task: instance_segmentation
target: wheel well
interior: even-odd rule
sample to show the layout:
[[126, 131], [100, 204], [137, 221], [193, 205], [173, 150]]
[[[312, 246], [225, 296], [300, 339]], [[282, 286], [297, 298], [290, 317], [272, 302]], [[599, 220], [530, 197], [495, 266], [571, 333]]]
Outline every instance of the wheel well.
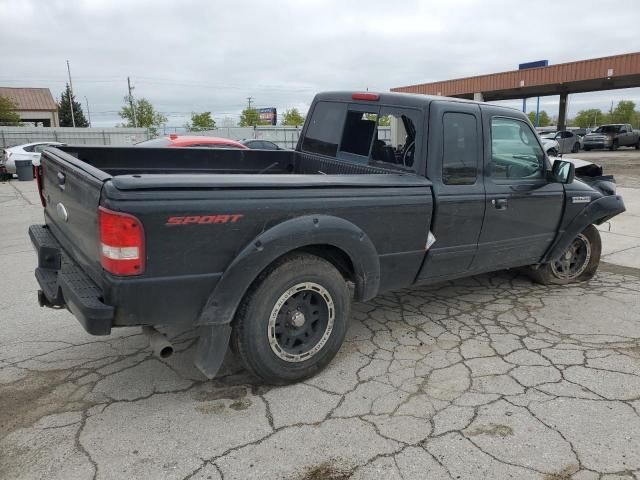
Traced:
[[322, 258], [332, 264], [340, 273], [344, 277], [346, 281], [356, 282], [356, 276], [354, 266], [352, 261], [348, 254], [339, 248], [331, 245], [311, 245], [302, 247], [288, 253], [299, 252], [305, 252]]

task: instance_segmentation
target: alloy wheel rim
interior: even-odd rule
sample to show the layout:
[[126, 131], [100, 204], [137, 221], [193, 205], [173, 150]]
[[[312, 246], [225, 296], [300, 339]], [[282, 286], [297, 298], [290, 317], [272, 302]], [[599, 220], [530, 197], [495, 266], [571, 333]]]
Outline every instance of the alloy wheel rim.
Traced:
[[269, 344], [274, 354], [281, 359], [288, 362], [297, 363], [307, 360], [320, 351], [326, 344], [333, 330], [335, 319], [335, 307], [333, 299], [327, 290], [319, 284], [312, 282], [303, 282], [295, 285], [284, 292], [276, 302], [269, 317], [268, 328], [268, 336]]
[[591, 244], [584, 234], [579, 234], [561, 256], [559, 259], [551, 263], [551, 269], [554, 275], [558, 278], [571, 280], [580, 276], [586, 269], [589, 263], [591, 256]]

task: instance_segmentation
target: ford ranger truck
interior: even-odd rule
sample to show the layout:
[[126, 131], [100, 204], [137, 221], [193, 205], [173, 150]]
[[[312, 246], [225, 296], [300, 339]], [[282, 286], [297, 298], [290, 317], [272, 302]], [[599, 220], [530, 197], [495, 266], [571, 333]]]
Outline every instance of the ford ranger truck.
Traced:
[[67, 308], [91, 335], [109, 335], [114, 328], [139, 326], [148, 334], [154, 352], [164, 358], [172, 353], [171, 343], [156, 327], [196, 329], [195, 365], [208, 377], [216, 375], [229, 345], [249, 371], [271, 385], [299, 381], [318, 373], [338, 353], [348, 328], [351, 301], [367, 301], [384, 292], [503, 269], [522, 268], [541, 284], [561, 284], [589, 281], [597, 270], [602, 246], [596, 226], [625, 210], [612, 178], [603, 176], [600, 168], [576, 169], [573, 163], [557, 159], [552, 165], [526, 115], [514, 109], [457, 99], [393, 93], [321, 92], [314, 99], [295, 151], [69, 146], [45, 149], [37, 176], [45, 224], [30, 226], [29, 233], [38, 257], [39, 303], [45, 307]]

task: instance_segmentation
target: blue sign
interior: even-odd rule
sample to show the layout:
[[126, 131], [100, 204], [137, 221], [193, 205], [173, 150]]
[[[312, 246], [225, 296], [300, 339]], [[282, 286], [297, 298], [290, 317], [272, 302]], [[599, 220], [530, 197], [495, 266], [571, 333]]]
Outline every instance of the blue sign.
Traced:
[[261, 124], [265, 124], [275, 126], [277, 122], [277, 110], [273, 106], [268, 108], [258, 108], [257, 111], [259, 115]]
[[546, 67], [548, 66], [548, 60], [538, 60], [540, 61], [536, 61], [524, 63], [519, 64], [519, 70], [529, 69], [533, 68]]

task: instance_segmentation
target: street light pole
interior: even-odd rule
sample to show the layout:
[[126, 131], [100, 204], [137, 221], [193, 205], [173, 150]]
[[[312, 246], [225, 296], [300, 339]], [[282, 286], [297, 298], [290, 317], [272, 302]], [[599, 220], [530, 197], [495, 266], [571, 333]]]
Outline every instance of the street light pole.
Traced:
[[69, 95], [69, 101], [71, 114], [72, 124], [72, 125], [75, 129], [75, 122], [73, 104], [73, 91], [72, 80], [70, 71], [70, 67], [69, 60], [66, 61], [68, 70], [69, 86], [70, 90]]
[[83, 97], [85, 98], [87, 111], [89, 126], [90, 128], [91, 126], [91, 117], [90, 113], [89, 104], [87, 96]]

